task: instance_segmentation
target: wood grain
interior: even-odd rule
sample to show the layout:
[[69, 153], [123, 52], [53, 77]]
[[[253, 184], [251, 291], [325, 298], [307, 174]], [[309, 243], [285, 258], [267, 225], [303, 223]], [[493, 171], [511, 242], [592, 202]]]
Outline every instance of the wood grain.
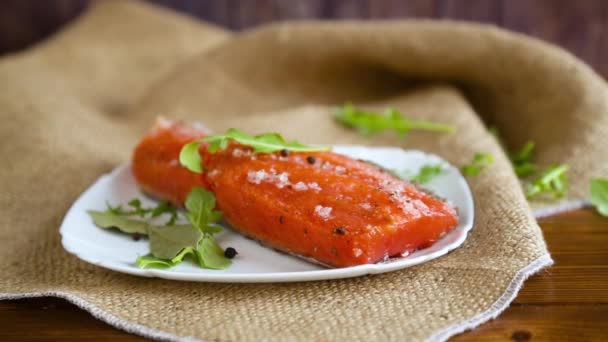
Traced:
[[592, 306], [584, 305], [540, 306], [520, 305], [513, 305], [502, 315], [497, 319], [484, 325], [479, 328], [453, 338], [452, 341], [497, 341], [506, 340], [525, 341], [529, 340], [538, 341], [605, 341], [608, 336], [606, 329], [608, 318], [608, 305], [596, 305]]
[[[153, 3], [179, 11], [233, 30], [240, 30], [266, 23], [281, 20], [310, 18], [329, 19], [357, 18], [361, 19], [406, 18], [430, 18], [464, 20], [488, 23], [534, 36], [562, 46], [591, 65], [602, 74], [608, 74], [608, 0], [602, 0], [454, 0], [204, 0], [147, 0]], [[24, 48], [52, 34], [85, 9], [90, 0], [4, 0], [0, 6], [0, 54]]]
[[[554, 266], [529, 279], [512, 305], [498, 318], [475, 329], [455, 337], [455, 341], [535, 340], [550, 341], [564, 340], [603, 341], [608, 340], [608, 265], [608, 219], [600, 216], [589, 208], [542, 219], [540, 223], [549, 247], [556, 262]], [[73, 341], [85, 339], [137, 341], [144, 339], [115, 329], [95, 319], [87, 313], [63, 300], [54, 298], [41, 298], [0, 302], [0, 340], [25, 341], [33, 340], [48, 341], [62, 340]]]

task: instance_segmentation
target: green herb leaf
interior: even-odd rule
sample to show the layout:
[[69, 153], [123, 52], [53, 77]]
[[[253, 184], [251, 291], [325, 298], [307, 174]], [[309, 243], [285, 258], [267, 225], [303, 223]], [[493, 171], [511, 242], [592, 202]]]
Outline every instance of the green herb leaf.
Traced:
[[514, 170], [516, 174], [520, 179], [528, 176], [534, 173], [537, 169], [535, 164], [531, 163], [523, 163], [518, 165], [516, 164], [513, 165]]
[[199, 229], [190, 225], [175, 225], [173, 226], [150, 226], [149, 229], [150, 249], [153, 256], [161, 259], [173, 259], [182, 249], [190, 247], [196, 248], [203, 235]]
[[[296, 141], [286, 141], [280, 134], [274, 133], [268, 133], [252, 136], [246, 134], [236, 129], [232, 128], [225, 133], [206, 137], [201, 140], [209, 143], [207, 148], [210, 153], [215, 153], [226, 148], [231, 140], [246, 146], [252, 147], [254, 153], [270, 153], [285, 150], [296, 152], [304, 152], [327, 151], [331, 149], [328, 147], [313, 147], [305, 145]], [[180, 163], [191, 171], [197, 173], [202, 173], [202, 161], [199, 152], [200, 141], [194, 141], [184, 146], [180, 152]]]
[[532, 159], [535, 146], [534, 141], [528, 141], [520, 150], [510, 154], [510, 158], [515, 172], [518, 177], [521, 178], [528, 176], [536, 171], [536, 165], [532, 163]]
[[510, 158], [513, 162], [517, 163], [526, 162], [530, 162], [535, 148], [535, 144], [533, 141], [529, 141], [524, 144], [520, 150], [515, 152], [511, 154]]
[[596, 208], [599, 213], [604, 216], [608, 216], [608, 179], [602, 178], [591, 179], [590, 187], [591, 199], [590, 197], [591, 202]]
[[215, 233], [222, 229], [213, 223], [221, 219], [223, 212], [214, 210], [216, 203], [215, 197], [213, 193], [202, 188], [198, 187], [194, 187], [188, 195], [185, 202], [185, 206], [187, 210], [186, 216], [193, 226], [198, 228], [201, 232], [208, 233]]
[[224, 250], [219, 246], [214, 238], [210, 235], [206, 235], [199, 243], [197, 251], [200, 263], [202, 267], [213, 269], [225, 269], [229, 267], [232, 263], [231, 259], [226, 258], [224, 254]]
[[196, 248], [188, 247], [184, 248], [174, 257], [170, 259], [158, 258], [151, 254], [140, 257], [136, 260], [136, 264], [141, 268], [167, 268], [172, 267], [182, 262], [186, 255], [191, 255], [202, 268], [215, 269], [226, 269], [232, 264], [231, 260], [225, 257], [223, 249], [219, 246], [214, 238], [210, 235], [205, 235], [199, 242]]
[[499, 144], [500, 145], [504, 147], [504, 144], [502, 140], [500, 132], [497, 127], [492, 125], [493, 126], [488, 127], [488, 132], [496, 139]]
[[121, 204], [114, 207], [110, 204], [106, 202], [107, 209], [106, 212], [117, 216], [138, 216], [144, 219], [148, 214], [152, 218], [156, 218], [163, 214], [171, 214], [167, 224], [170, 225], [174, 224], [178, 217], [177, 209], [167, 201], [163, 201], [159, 203], [154, 207], [143, 207], [139, 198], [135, 198], [128, 201], [128, 206], [134, 209], [130, 210], [124, 210]]
[[128, 219], [123, 217], [117, 216], [113, 211], [109, 211], [103, 212], [90, 210], [86, 212], [92, 217], [93, 221], [98, 227], [105, 228], [115, 228], [125, 233], [133, 234], [136, 233], [144, 235], [148, 235], [148, 223], [141, 221]]
[[[201, 267], [215, 269], [223, 269], [231, 265], [231, 261], [224, 256], [224, 252], [211, 235], [222, 230], [221, 226], [216, 223], [222, 216], [222, 212], [215, 210], [216, 200], [213, 193], [199, 187], [194, 187], [188, 195], [185, 204], [187, 211], [185, 215], [191, 224], [175, 225], [178, 215], [176, 208], [166, 201], [160, 202], [154, 207], [149, 208], [142, 206], [141, 200], [137, 198], [131, 200], [127, 203], [131, 210], [126, 210], [120, 205], [113, 207], [108, 203], [106, 212], [92, 211], [88, 212], [95, 224], [103, 228], [115, 227], [126, 233], [136, 233], [148, 235], [151, 254], [136, 258], [136, 264], [141, 268], [167, 268], [180, 264], [187, 255], [193, 256]], [[149, 220], [167, 213], [171, 215], [170, 220], [163, 226], [149, 224]], [[146, 220], [136, 220], [125, 218], [129, 216], [138, 216]]]
[[493, 156], [482, 152], [480, 152], [475, 154], [471, 163], [461, 166], [461, 172], [466, 176], [474, 176], [479, 174], [486, 166], [490, 165], [493, 161]]
[[162, 201], [155, 207], [151, 210], [151, 217], [154, 218], [158, 217], [161, 215], [165, 214], [169, 214], [171, 216], [166, 224], [166, 225], [170, 225], [168, 226], [174, 225], [177, 220], [178, 216], [177, 212], [177, 208], [173, 206], [170, 202], [166, 201]]
[[443, 168], [439, 163], [434, 165], [425, 165], [421, 168], [417, 174], [409, 178], [411, 181], [416, 182], [422, 184], [429, 182], [443, 172]]
[[201, 143], [198, 141], [193, 141], [183, 146], [181, 150], [180, 149], [179, 160], [180, 164], [185, 167], [189, 170], [195, 173], [202, 173], [203, 170], [202, 165], [202, 159], [199, 152], [199, 148]]
[[148, 212], [149, 211], [144, 208], [142, 208], [141, 203], [141, 202], [138, 198], [134, 198], [127, 203], [129, 206], [133, 208], [133, 209], [134, 210], [129, 213], [123, 213], [123, 215], [137, 215], [141, 217], [144, 217]]
[[116, 215], [123, 215], [124, 211], [121, 204], [118, 205], [113, 207], [110, 203], [106, 201], [106, 208], [107, 206], [106, 212]]
[[528, 184], [526, 191], [526, 198], [532, 198], [544, 193], [549, 194], [555, 198], [560, 198], [566, 195], [567, 191], [567, 179], [566, 174], [569, 167], [563, 164], [561, 165], [553, 165], [548, 168], [536, 179], [530, 184]]
[[175, 265], [169, 260], [157, 258], [150, 254], [138, 257], [136, 260], [136, 265], [140, 268], [161, 268], [161, 269], [173, 267]]
[[181, 250], [174, 258], [170, 259], [164, 259], [158, 258], [150, 254], [143, 256], [137, 257], [136, 262], [137, 266], [141, 268], [169, 268], [174, 266], [182, 262], [187, 255], [191, 255], [194, 259], [198, 261], [198, 256], [194, 248], [189, 247]]
[[392, 130], [401, 135], [405, 135], [412, 130], [417, 130], [437, 132], [450, 133], [455, 131], [455, 127], [449, 125], [428, 121], [418, 120], [414, 120], [403, 116], [400, 112], [393, 108], [389, 108], [383, 113], [362, 110], [357, 108], [351, 104], [347, 104], [342, 107], [337, 109], [334, 114], [335, 120], [347, 127], [355, 128], [361, 133], [365, 135], [372, 135], [383, 131]]
[[296, 141], [286, 141], [280, 134], [274, 133], [268, 133], [252, 136], [246, 134], [236, 129], [232, 128], [223, 134], [210, 136], [203, 139], [205, 141], [209, 143], [209, 152], [214, 153], [219, 149], [225, 149], [227, 146], [229, 141], [232, 140], [246, 146], [253, 147], [253, 153], [270, 153], [285, 150], [296, 152], [303, 152], [326, 151], [330, 149], [329, 147], [313, 147], [305, 145]]

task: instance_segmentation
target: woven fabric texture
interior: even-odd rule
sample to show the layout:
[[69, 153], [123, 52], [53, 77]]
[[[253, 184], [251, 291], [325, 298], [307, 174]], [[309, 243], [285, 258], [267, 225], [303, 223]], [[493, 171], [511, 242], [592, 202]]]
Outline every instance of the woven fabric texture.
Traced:
[[[174, 13], [136, 2], [108, 1], [95, 4], [83, 16], [49, 40], [26, 51], [0, 59], [0, 154], [7, 163], [0, 170], [0, 203], [4, 211], [0, 219], [0, 297], [53, 294], [71, 298], [116, 326], [150, 336], [212, 340], [396, 340], [442, 339], [499, 313], [512, 297], [514, 278], [519, 286], [524, 276], [550, 263], [545, 241], [508, 159], [484, 123], [497, 125], [507, 145], [514, 148], [531, 139], [537, 143], [537, 160], [542, 167], [557, 161], [571, 165], [569, 201], [585, 199], [590, 177], [608, 176], [608, 88], [600, 77], [569, 53], [540, 41], [487, 26], [449, 22], [421, 21], [370, 22], [308, 22], [275, 24], [235, 35]], [[175, 119], [201, 121], [216, 132], [234, 126], [249, 132], [276, 131], [308, 143], [349, 143], [399, 146], [436, 153], [457, 165], [470, 161], [475, 152], [484, 151], [496, 157], [494, 163], [469, 182], [475, 196], [476, 222], [465, 244], [445, 257], [406, 270], [352, 279], [285, 284], [208, 284], [149, 279], [120, 274], [84, 263], [62, 249], [58, 229], [63, 216], [76, 197], [96, 178], [129, 159], [134, 144], [160, 114]], [[451, 123], [459, 130], [454, 134], [412, 133], [405, 140], [388, 134], [369, 139], [333, 123], [330, 109], [347, 101], [379, 110], [391, 105], [412, 117]], [[549, 208], [556, 203], [533, 203], [534, 208]]]

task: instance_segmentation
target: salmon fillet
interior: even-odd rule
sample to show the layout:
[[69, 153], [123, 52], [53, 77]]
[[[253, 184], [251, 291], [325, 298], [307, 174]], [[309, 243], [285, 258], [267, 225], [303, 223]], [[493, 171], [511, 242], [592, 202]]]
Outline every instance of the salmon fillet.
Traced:
[[373, 165], [332, 152], [290, 152], [284, 151], [268, 154], [253, 154], [251, 148], [231, 142], [227, 149], [210, 154], [204, 144], [200, 147], [204, 168], [203, 174], [193, 173], [180, 165], [178, 159], [182, 146], [205, 135], [204, 130], [162, 120], [137, 146], [133, 155], [132, 170], [138, 184], [146, 192], [181, 206], [193, 186], [201, 186], [215, 193], [218, 209], [224, 212], [224, 218], [234, 229], [267, 245], [289, 253], [298, 255], [332, 267], [344, 267], [378, 262], [390, 257], [403, 255], [431, 245], [458, 224], [457, 211], [452, 205]]

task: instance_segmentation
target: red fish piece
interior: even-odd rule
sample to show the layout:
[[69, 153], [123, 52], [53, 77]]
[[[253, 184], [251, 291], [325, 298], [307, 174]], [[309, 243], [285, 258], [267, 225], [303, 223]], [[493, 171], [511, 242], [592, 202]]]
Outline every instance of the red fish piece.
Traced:
[[192, 186], [201, 186], [215, 192], [218, 209], [223, 211], [225, 220], [238, 231], [267, 245], [292, 254], [312, 259], [324, 265], [342, 267], [378, 262], [390, 257], [409, 253], [432, 244], [458, 224], [456, 209], [448, 203], [370, 164], [331, 152], [278, 152], [270, 154], [253, 154], [251, 148], [233, 143], [226, 149], [213, 154], [208, 153], [204, 145], [200, 149], [204, 162], [204, 174], [195, 174], [180, 166], [177, 161], [181, 147], [187, 143], [203, 136], [203, 132], [173, 122], [158, 126], [140, 142], [134, 153], [133, 172], [138, 183], [146, 192], [181, 205]]

